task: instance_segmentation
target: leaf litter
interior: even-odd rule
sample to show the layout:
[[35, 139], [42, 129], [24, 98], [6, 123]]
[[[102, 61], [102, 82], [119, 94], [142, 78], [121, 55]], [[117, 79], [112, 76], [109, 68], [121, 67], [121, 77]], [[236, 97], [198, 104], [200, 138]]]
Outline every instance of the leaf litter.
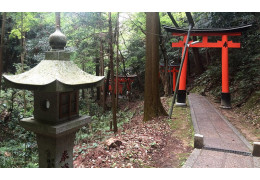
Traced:
[[[143, 101], [137, 101], [128, 103], [129, 111], [135, 111], [135, 113], [131, 120], [123, 125], [119, 130], [117, 134], [109, 137], [102, 141], [93, 141], [88, 144], [95, 143], [97, 146], [90, 146], [93, 148], [85, 148], [88, 146], [84, 143], [74, 147], [74, 167], [77, 168], [150, 168], [148, 167], [165, 168], [180, 167], [180, 161], [179, 154], [191, 153], [192, 147], [184, 144], [182, 139], [180, 139], [174, 135], [175, 130], [171, 129], [168, 123], [167, 124], [168, 117], [159, 117], [147, 122], [143, 122]], [[162, 102], [165, 108], [168, 109], [167, 98], [163, 98]]]

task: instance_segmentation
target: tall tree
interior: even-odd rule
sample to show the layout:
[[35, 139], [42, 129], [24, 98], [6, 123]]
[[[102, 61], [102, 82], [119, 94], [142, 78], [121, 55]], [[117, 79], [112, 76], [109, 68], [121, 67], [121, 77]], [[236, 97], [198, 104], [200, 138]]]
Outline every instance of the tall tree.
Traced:
[[[83, 88], [81, 91], [81, 95], [83, 100], [85, 99], [85, 90]], [[82, 62], [81, 67], [82, 65], [82, 70], [85, 71], [85, 63]]]
[[[97, 56], [95, 60], [96, 68], [96, 76], [99, 76], [100, 74], [100, 60]], [[101, 100], [100, 99], [100, 89], [102, 88], [98, 87], [96, 88], [97, 96], [97, 101]]]
[[118, 107], [118, 76], [119, 60], [119, 11], [117, 15], [116, 28], [116, 33], [115, 31], [116, 35], [116, 111]]
[[[204, 70], [203, 66], [200, 60], [200, 56], [198, 48], [192, 48], [192, 51], [194, 56], [195, 70], [196, 74], [201, 74]], [[188, 18], [189, 22], [193, 24], [194, 26], [194, 22], [192, 16], [190, 12], [186, 12], [187, 20]], [[197, 41], [197, 37], [196, 36], [192, 36], [192, 40], [195, 41]]]
[[[104, 76], [104, 55], [103, 48], [104, 50], [103, 45], [103, 39], [100, 33], [100, 75], [103, 76]], [[105, 93], [107, 93], [105, 90], [105, 83], [103, 83], [102, 88], [103, 93], [102, 100], [103, 111], [105, 111], [105, 105], [106, 97]]]
[[1, 82], [2, 78], [3, 66], [3, 54], [4, 42], [5, 26], [6, 16], [6, 12], [3, 12], [2, 15], [2, 22], [1, 35], [0, 50], [0, 95], [1, 93]]
[[165, 96], [169, 96], [170, 92], [169, 91], [169, 80], [168, 65], [169, 59], [167, 53], [167, 51], [165, 45], [165, 40], [162, 34], [161, 30], [161, 26], [160, 19], [159, 20], [159, 39], [160, 49], [161, 49], [164, 61], [164, 73], [160, 73], [162, 78], [163, 86], [164, 84], [164, 90]]
[[[25, 34], [24, 25], [24, 14], [25, 13], [21, 12], [21, 32], [20, 30], [21, 34], [21, 48], [22, 46], [21, 54], [21, 58], [22, 72], [24, 72], [24, 63], [26, 52], [26, 48], [25, 50], [26, 46]], [[23, 91], [24, 105], [24, 113], [26, 113], [27, 109], [27, 102], [25, 94], [25, 90]]]
[[144, 105], [144, 121], [146, 121], [150, 120], [154, 117], [157, 117], [161, 115], [167, 115], [166, 111], [164, 109], [160, 100], [159, 91], [159, 79], [158, 75], [159, 71], [159, 36], [158, 38], [159, 32], [159, 13], [157, 12], [148, 12], [150, 13], [146, 13], [146, 53], [145, 74], [145, 84]]
[[[111, 12], [109, 12], [109, 43], [110, 65], [111, 77], [110, 75], [111, 83], [111, 87], [112, 91], [111, 96], [112, 105], [113, 121], [113, 129], [115, 134], [118, 131], [117, 126], [116, 111], [115, 96], [115, 92], [114, 94], [115, 90], [114, 77], [114, 73], [113, 56], [114, 55], [113, 48], [113, 40], [112, 29]], [[109, 81], [109, 79], [106, 80]]]

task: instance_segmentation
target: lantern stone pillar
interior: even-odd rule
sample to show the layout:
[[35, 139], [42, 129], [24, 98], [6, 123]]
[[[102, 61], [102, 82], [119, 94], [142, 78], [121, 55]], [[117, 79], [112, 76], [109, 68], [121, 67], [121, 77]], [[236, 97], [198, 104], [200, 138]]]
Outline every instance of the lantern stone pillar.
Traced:
[[66, 36], [60, 32], [59, 22], [57, 24], [56, 31], [50, 35], [49, 42], [52, 50], [45, 53], [45, 59], [43, 60], [36, 66], [30, 70], [21, 74], [15, 75], [3, 75], [7, 86], [20, 89], [25, 89], [34, 91], [34, 117], [22, 119], [19, 124], [27, 130], [36, 133], [39, 155], [39, 168], [69, 168], [73, 167], [73, 149], [76, 132], [83, 126], [84, 126], [92, 120], [89, 116], [79, 116], [79, 98], [78, 91], [79, 89], [96, 87], [102, 85], [104, 80], [104, 76], [96, 76], [88, 74], [77, 67], [70, 59], [70, 53], [65, 51], [64, 48], [66, 44]]
[[37, 141], [39, 152], [39, 167], [44, 168], [73, 168], [73, 151], [75, 135], [75, 131], [74, 133], [69, 134], [58, 137], [51, 137], [39, 134], [37, 134]]
[[73, 167], [73, 151], [75, 136], [76, 131], [81, 127], [91, 122], [91, 118], [88, 116], [82, 116], [76, 119], [55, 125], [50, 125], [52, 124], [45, 123], [33, 118], [28, 118], [22, 119], [20, 123], [22, 127], [23, 127], [27, 130], [34, 132], [36, 135], [39, 154], [39, 168], [66, 168]]

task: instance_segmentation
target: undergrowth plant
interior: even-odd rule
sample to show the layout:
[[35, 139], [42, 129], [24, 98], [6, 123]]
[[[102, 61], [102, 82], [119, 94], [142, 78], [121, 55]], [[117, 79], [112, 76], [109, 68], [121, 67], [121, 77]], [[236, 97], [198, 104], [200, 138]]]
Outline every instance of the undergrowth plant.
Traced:
[[[89, 97], [90, 98], [85, 98], [88, 100], [80, 100], [80, 106], [85, 107], [80, 110], [81, 115], [82, 114], [89, 115], [91, 116], [91, 123], [83, 127], [77, 132], [76, 137], [75, 143], [77, 144], [82, 143], [86, 143], [96, 141], [102, 141], [105, 137], [110, 136], [114, 133], [110, 130], [110, 123], [112, 120], [112, 112], [110, 111], [103, 113], [103, 109]], [[119, 129], [123, 124], [127, 122], [133, 117], [134, 113], [134, 112], [130, 111], [126, 111], [126, 108], [125, 110], [121, 110], [117, 112], [117, 125]], [[88, 106], [85, 105], [88, 104]]]
[[22, 118], [31, 117], [33, 114], [33, 97], [31, 91], [25, 91], [25, 96], [27, 100], [27, 108], [24, 112], [23, 99], [23, 91], [19, 90], [10, 89], [6, 89], [1, 91], [0, 100], [0, 111], [1, 115], [0, 122], [0, 168], [27, 167], [38, 167], [38, 152], [35, 134], [31, 132], [27, 131], [18, 124]]

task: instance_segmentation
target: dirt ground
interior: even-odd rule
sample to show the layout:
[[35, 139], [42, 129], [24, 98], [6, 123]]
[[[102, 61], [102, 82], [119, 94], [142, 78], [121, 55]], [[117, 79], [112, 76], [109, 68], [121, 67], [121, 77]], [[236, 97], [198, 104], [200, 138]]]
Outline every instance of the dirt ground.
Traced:
[[[170, 168], [181, 167], [193, 149], [191, 143], [192, 137], [188, 137], [182, 132], [190, 131], [185, 134], [189, 134], [192, 128], [187, 115], [188, 110], [179, 110], [180, 118], [173, 117], [170, 121], [168, 117], [159, 117], [145, 123], [143, 121], [143, 101], [137, 101], [135, 102], [129, 102], [128, 105], [130, 111], [134, 111], [135, 113], [132, 119], [122, 127], [116, 135], [112, 137], [107, 137], [106, 140], [99, 142], [95, 148], [84, 148], [85, 144], [80, 144], [74, 147], [74, 167], [79, 168], [147, 168], [151, 167], [162, 168]], [[168, 98], [162, 98], [161, 100], [167, 111], [169, 107]], [[107, 143], [109, 141], [114, 141], [115, 143], [109, 147]]]

